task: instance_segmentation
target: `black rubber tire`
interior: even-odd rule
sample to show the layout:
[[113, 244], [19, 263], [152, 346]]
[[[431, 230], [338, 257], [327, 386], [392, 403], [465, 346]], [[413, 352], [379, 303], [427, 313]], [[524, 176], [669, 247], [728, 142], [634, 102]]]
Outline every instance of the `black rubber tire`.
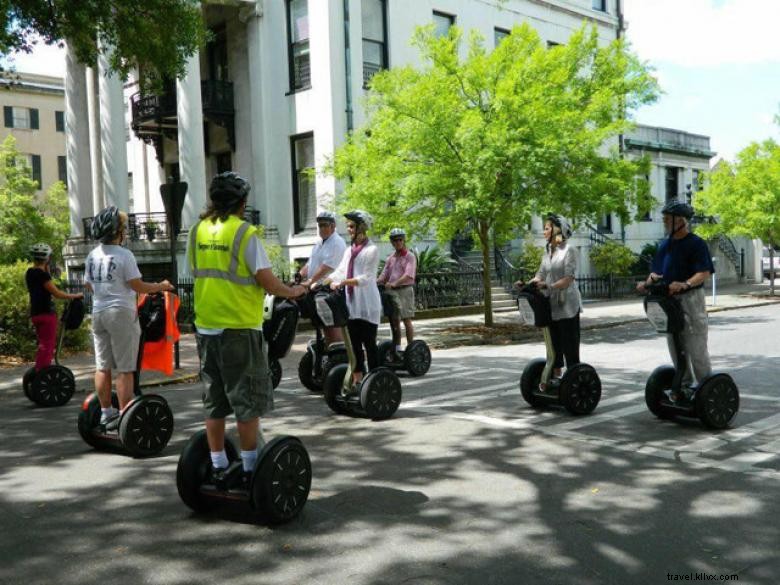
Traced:
[[53, 365], [43, 369], [32, 379], [27, 394], [30, 399], [39, 406], [48, 407], [52, 407], [61, 406], [69, 402], [75, 392], [75, 378], [70, 370], [63, 366]]
[[[101, 407], [98, 398], [97, 393], [92, 393], [83, 401], [81, 409], [79, 413], [77, 427], [82, 438], [87, 444], [96, 449], [100, 449], [104, 444], [93, 435], [93, 431], [99, 424], [101, 416]], [[118, 397], [116, 393], [112, 391], [112, 404], [114, 408], [119, 409], [119, 404]]]
[[323, 358], [322, 367], [322, 380], [324, 381], [330, 371], [335, 365], [348, 363], [348, 358], [346, 350], [338, 350], [336, 351], [332, 351]]
[[651, 374], [647, 381], [645, 391], [645, 396], [646, 404], [651, 413], [657, 417], [663, 419], [671, 418], [673, 414], [661, 404], [664, 397], [664, 391], [671, 388], [675, 372], [675, 367], [668, 365], [664, 365], [656, 368]]
[[146, 394], [134, 400], [126, 409], [122, 416], [119, 427], [119, 437], [124, 447], [132, 457], [145, 457], [158, 454], [166, 447], [172, 435], [174, 427], [174, 421], [172, 412], [167, 402], [163, 397], [158, 395]]
[[338, 414], [343, 414], [347, 413], [347, 408], [336, 398], [341, 395], [341, 390], [345, 376], [348, 369], [348, 364], [337, 364], [331, 368], [324, 380], [323, 387], [323, 393], [325, 401], [329, 408], [334, 412]]
[[413, 377], [420, 377], [427, 373], [430, 368], [431, 362], [431, 353], [427, 344], [421, 340], [415, 340], [407, 346], [404, 352], [404, 363], [406, 371]]
[[599, 376], [593, 367], [584, 363], [578, 363], [567, 370], [561, 381], [559, 395], [560, 402], [571, 414], [578, 415], [590, 414], [597, 406], [601, 397], [602, 387]]
[[377, 347], [377, 363], [381, 366], [389, 366], [391, 361], [390, 356], [394, 350], [394, 346], [393, 341], [389, 340], [385, 340], [380, 343]]
[[702, 423], [709, 428], [716, 429], [723, 429], [728, 427], [736, 415], [739, 409], [739, 390], [729, 374], [716, 374], [703, 380], [696, 391], [695, 397], [696, 413]]
[[397, 411], [402, 399], [402, 390], [400, 381], [396, 373], [388, 368], [377, 368], [367, 374], [363, 380], [360, 391], [360, 403], [368, 418], [375, 420], [381, 420], [389, 418]]
[[522, 373], [520, 381], [520, 390], [523, 398], [531, 407], [538, 408], [543, 406], [544, 402], [533, 393], [537, 391], [546, 363], [546, 359], [542, 358], [537, 358], [527, 364]]
[[315, 380], [313, 376], [314, 355], [311, 351], [306, 351], [301, 358], [298, 365], [298, 376], [300, 381], [304, 387], [313, 392], [322, 392], [322, 387]]
[[28, 399], [32, 400], [29, 392], [32, 381], [36, 375], [36, 371], [35, 367], [31, 367], [25, 371], [22, 381], [24, 394]]
[[252, 504], [257, 511], [266, 516], [271, 523], [278, 524], [289, 522], [298, 516], [307, 501], [311, 485], [312, 473], [310, 460], [307, 452], [301, 441], [294, 437], [287, 436], [275, 439], [265, 447], [257, 463], [252, 483]]
[[[200, 489], [210, 473], [211, 465], [210, 451], [205, 430], [201, 430], [194, 434], [189, 440], [182, 451], [178, 462], [176, 475], [177, 489], [180, 497], [185, 504], [196, 512], [206, 512], [212, 509], [217, 505], [218, 501], [202, 495]], [[226, 438], [225, 443], [225, 448], [229, 461], [232, 462], [238, 459], [238, 451], [232, 442]]]
[[277, 360], [270, 360], [269, 367], [271, 375], [272, 386], [274, 390], [278, 387], [281, 381], [283, 372], [280, 362]]

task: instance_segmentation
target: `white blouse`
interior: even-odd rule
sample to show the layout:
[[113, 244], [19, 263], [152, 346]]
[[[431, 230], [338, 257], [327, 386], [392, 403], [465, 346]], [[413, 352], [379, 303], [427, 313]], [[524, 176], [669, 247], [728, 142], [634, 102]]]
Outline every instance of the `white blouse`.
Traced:
[[[377, 247], [369, 240], [360, 253], [356, 256], [353, 269], [353, 278], [357, 279], [358, 283], [353, 289], [353, 295], [346, 294], [349, 319], [362, 319], [378, 325], [381, 318], [381, 301], [376, 282], [379, 260]], [[346, 279], [351, 252], [351, 246], [348, 245], [338, 266], [329, 277], [337, 284]]]
[[[540, 268], [536, 276], [546, 282], [548, 288], [543, 290], [549, 294], [551, 305], [551, 316], [554, 321], [571, 318], [581, 312], [581, 297], [576, 280], [577, 262], [577, 251], [564, 242], [559, 244], [552, 254], [546, 248], [543, 255]], [[565, 276], [569, 276], [575, 279], [569, 287], [562, 289], [550, 289], [551, 285]]]

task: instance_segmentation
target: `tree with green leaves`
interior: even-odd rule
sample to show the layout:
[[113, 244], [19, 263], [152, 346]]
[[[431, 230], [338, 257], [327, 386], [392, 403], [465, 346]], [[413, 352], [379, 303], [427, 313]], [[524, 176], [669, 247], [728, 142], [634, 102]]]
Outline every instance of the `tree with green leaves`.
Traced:
[[36, 43], [61, 44], [66, 41], [81, 62], [91, 64], [95, 62], [102, 47], [112, 47], [109, 59], [111, 68], [125, 79], [132, 69], [140, 70], [142, 84], [154, 83], [159, 84], [163, 79], [183, 76], [187, 59], [197, 51], [206, 37], [199, 0], [96, 0], [84, 1], [62, 0], [0, 0], [0, 16], [2, 27], [0, 31], [0, 57], [16, 52], [31, 52]]
[[[344, 181], [343, 206], [367, 208], [375, 217], [378, 231], [398, 224], [419, 235], [435, 234], [442, 243], [470, 224], [481, 248], [484, 267], [490, 266], [491, 247], [517, 235], [535, 213], [554, 211], [570, 217], [595, 217], [608, 210], [627, 220], [632, 211], [649, 209], [652, 200], [644, 177], [648, 162], [622, 159], [615, 148], [607, 153], [607, 145], [615, 143], [614, 137], [630, 127], [626, 112], [655, 99], [658, 86], [645, 67], [619, 40], [601, 47], [595, 28], [585, 26], [570, 37], [568, 44], [548, 49], [531, 27], [526, 24], [515, 27], [496, 49], [489, 52], [477, 32], [470, 33], [466, 57], [462, 58], [461, 31], [454, 26], [447, 37], [437, 39], [431, 26], [418, 29], [412, 41], [423, 57], [423, 67], [397, 67], [373, 76], [366, 104], [368, 120], [336, 153], [327, 170]], [[485, 325], [492, 325], [489, 271], [484, 271]]]
[[[704, 190], [696, 193], [693, 203], [698, 214], [714, 216], [716, 222], [697, 226], [697, 233], [705, 237], [721, 234], [761, 239], [770, 249], [770, 266], [773, 266], [774, 249], [780, 246], [780, 144], [770, 138], [762, 142], [753, 142], [737, 154], [735, 162], [721, 161], [714, 170], [706, 176]], [[775, 274], [771, 273], [770, 294], [775, 295], [774, 281]]]
[[38, 198], [36, 194], [37, 182], [31, 178], [31, 172], [24, 156], [19, 154], [14, 136], [9, 135], [0, 147], [0, 264], [8, 264], [29, 258], [29, 249], [32, 244], [39, 242], [48, 243], [54, 250], [55, 258], [61, 257], [61, 251], [70, 229], [67, 195], [66, 189], [61, 182], [57, 182]]

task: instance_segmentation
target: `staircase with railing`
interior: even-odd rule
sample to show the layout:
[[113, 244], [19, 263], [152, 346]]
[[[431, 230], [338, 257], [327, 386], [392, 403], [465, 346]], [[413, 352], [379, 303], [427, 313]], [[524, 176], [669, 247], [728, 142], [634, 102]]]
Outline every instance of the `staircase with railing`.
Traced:
[[732, 240], [723, 234], [719, 234], [717, 237], [717, 242], [718, 248], [734, 266], [740, 282], [744, 275], [743, 267], [742, 256], [737, 250], [735, 245]]

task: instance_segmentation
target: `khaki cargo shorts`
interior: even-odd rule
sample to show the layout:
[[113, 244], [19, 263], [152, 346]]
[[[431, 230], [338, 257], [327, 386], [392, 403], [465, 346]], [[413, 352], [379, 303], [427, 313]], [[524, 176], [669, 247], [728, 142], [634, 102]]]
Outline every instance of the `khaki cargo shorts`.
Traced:
[[388, 300], [394, 309], [394, 317], [401, 319], [410, 319], [414, 317], [415, 313], [415, 297], [413, 284], [399, 288], [385, 289], [385, 293]]
[[244, 421], [265, 415], [273, 409], [273, 389], [270, 370], [261, 331], [249, 329], [226, 329], [222, 334], [214, 335], [197, 334], [196, 338], [201, 365], [200, 374], [204, 384], [203, 401], [206, 418], [222, 419], [234, 412], [238, 421]]
[[141, 332], [137, 311], [123, 307], [114, 307], [92, 314], [92, 329], [96, 366], [97, 370], [107, 371], [112, 370], [121, 373], [135, 372], [137, 365], [137, 361]]

